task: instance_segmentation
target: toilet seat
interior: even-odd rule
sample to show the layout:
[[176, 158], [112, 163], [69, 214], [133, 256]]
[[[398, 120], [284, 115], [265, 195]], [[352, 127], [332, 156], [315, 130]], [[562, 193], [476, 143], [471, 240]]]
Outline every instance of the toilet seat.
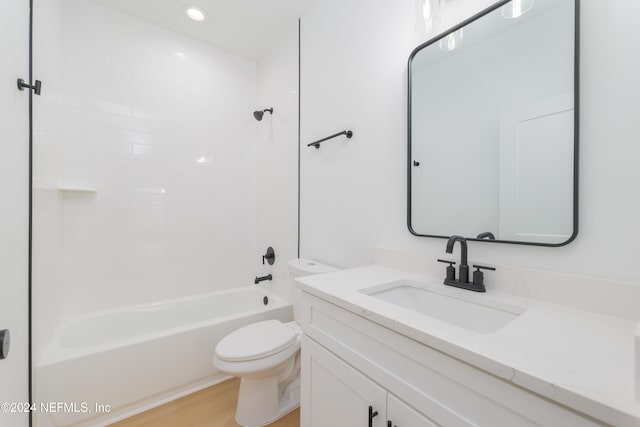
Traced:
[[216, 348], [216, 357], [220, 360], [228, 362], [244, 362], [267, 358], [286, 350], [297, 342], [298, 335], [295, 329], [288, 326], [277, 320], [267, 320], [248, 325], [233, 332], [220, 341]]

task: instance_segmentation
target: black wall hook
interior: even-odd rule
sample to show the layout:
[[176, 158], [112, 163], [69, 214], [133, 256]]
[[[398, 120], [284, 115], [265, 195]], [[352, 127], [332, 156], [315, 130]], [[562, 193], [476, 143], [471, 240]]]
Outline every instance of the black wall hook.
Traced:
[[20, 91], [22, 91], [26, 88], [31, 89], [33, 89], [35, 94], [37, 95], [41, 95], [41, 92], [42, 82], [38, 80], [36, 80], [34, 85], [30, 85], [25, 82], [24, 79], [18, 79], [17, 82], [17, 86]]
[[346, 130], [341, 132], [340, 132], [330, 136], [314, 142], [310, 143], [307, 145], [308, 147], [313, 146], [317, 149], [319, 149], [321, 143], [339, 136], [344, 135], [349, 139], [353, 137], [353, 132], [350, 130]]

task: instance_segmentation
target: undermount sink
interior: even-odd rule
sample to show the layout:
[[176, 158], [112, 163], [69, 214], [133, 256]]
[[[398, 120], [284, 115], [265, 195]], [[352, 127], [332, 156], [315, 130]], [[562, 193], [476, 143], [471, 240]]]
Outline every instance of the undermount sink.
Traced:
[[403, 280], [368, 288], [361, 289], [360, 292], [370, 296], [425, 315], [439, 319], [457, 326], [477, 332], [486, 334], [495, 332], [505, 326], [525, 312], [524, 308], [500, 302], [478, 298], [476, 295], [468, 295], [453, 296], [426, 288], [424, 284], [407, 280]]

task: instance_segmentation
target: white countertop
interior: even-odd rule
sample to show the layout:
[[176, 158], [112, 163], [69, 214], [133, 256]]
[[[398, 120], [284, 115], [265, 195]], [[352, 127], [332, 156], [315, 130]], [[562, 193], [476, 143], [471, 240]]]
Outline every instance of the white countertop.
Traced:
[[[635, 399], [635, 338], [637, 321], [599, 314], [489, 290], [481, 294], [442, 285], [441, 280], [380, 266], [368, 266], [360, 268], [298, 278], [298, 286], [305, 291], [417, 341], [434, 348], [513, 383], [593, 417], [616, 426], [640, 426], [640, 404]], [[419, 282], [429, 289], [436, 289], [441, 294], [507, 303], [527, 309], [524, 313], [501, 329], [489, 334], [478, 333], [358, 292], [362, 289], [398, 280], [408, 280]]]

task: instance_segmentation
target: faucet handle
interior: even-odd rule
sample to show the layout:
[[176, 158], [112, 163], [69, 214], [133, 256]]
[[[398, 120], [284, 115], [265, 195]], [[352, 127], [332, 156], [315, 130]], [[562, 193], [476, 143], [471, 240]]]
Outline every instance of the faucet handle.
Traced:
[[454, 261], [445, 260], [441, 259], [436, 260], [442, 263], [449, 264], [447, 268], [446, 269], [446, 280], [455, 280], [455, 269], [454, 265], [457, 263]]
[[496, 271], [496, 268], [494, 267], [485, 266], [477, 265], [472, 265], [474, 266], [472, 267], [477, 269], [477, 271], [484, 270]]
[[267, 261], [269, 265], [273, 265], [275, 261], [275, 252], [273, 248], [269, 246], [266, 252], [262, 257], [262, 262], [263, 266], [265, 264], [265, 260]]
[[477, 269], [473, 273], [473, 284], [476, 286], [483, 287], [484, 289], [484, 273], [480, 270], [486, 270], [495, 271], [496, 269], [497, 268], [487, 266], [475, 265], [472, 267]]

